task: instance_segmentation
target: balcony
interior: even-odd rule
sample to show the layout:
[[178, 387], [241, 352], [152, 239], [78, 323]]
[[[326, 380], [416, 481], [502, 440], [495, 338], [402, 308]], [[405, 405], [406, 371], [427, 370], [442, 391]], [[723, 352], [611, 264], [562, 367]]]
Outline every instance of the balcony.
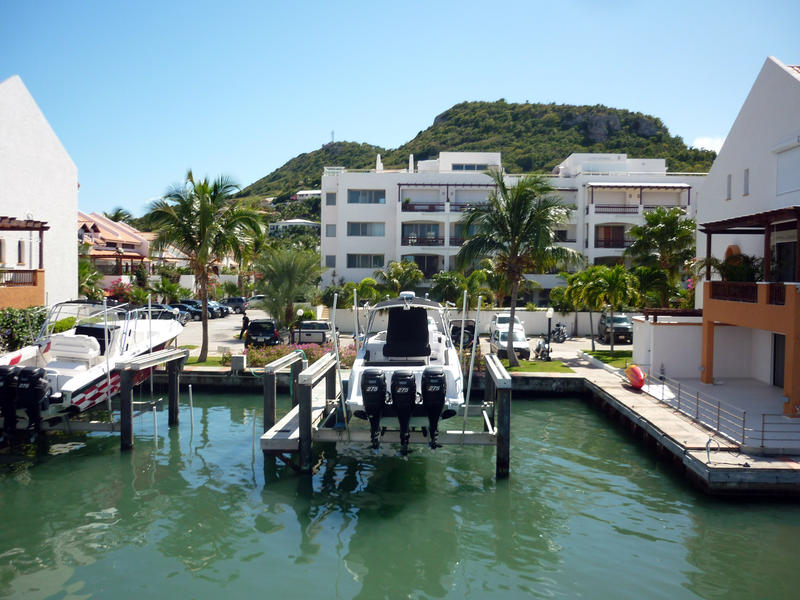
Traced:
[[458, 247], [462, 246], [465, 242], [467, 238], [466, 237], [452, 236], [450, 238], [450, 246], [458, 246]]
[[594, 207], [594, 214], [625, 214], [634, 215], [639, 214], [639, 205], [615, 205], [607, 204], [609, 205], [596, 204]]
[[403, 236], [401, 239], [401, 246], [444, 246], [444, 237], [417, 236], [412, 234], [407, 236]]
[[444, 212], [445, 208], [445, 204], [441, 202], [431, 203], [425, 203], [413, 202], [405, 203], [402, 203], [402, 212]]
[[628, 248], [633, 242], [632, 240], [622, 239], [596, 239], [594, 245], [595, 248], [612, 248], [619, 249]]
[[478, 206], [482, 207], [486, 205], [485, 203], [463, 203], [450, 202], [450, 208], [451, 212], [464, 212], [473, 207], [478, 207]]
[[39, 306], [44, 304], [45, 295], [44, 270], [7, 270], [0, 272], [0, 306], [8, 308], [24, 308], [32, 306]]
[[757, 284], [745, 282], [711, 281], [710, 283], [710, 297], [715, 300], [757, 303], [758, 291]]

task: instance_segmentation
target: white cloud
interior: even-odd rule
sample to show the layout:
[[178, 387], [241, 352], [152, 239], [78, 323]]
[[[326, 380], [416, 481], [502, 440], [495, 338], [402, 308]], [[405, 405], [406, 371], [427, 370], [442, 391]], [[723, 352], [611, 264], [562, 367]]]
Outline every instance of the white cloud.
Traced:
[[720, 150], [725, 140], [725, 137], [718, 137], [702, 136], [694, 139], [693, 146], [697, 148], [712, 150], [718, 153]]

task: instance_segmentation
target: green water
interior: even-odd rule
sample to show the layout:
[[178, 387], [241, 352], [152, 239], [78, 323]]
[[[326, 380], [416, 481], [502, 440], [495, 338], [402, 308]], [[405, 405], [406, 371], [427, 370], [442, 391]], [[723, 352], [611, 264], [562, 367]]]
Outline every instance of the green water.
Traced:
[[261, 453], [253, 448], [253, 419], [261, 420], [260, 397], [195, 396], [193, 432], [184, 406], [178, 431], [167, 431], [165, 414], [159, 414], [159, 445], [154, 447], [152, 417], [137, 420], [135, 451], [121, 454], [118, 436], [96, 435], [55, 440], [50, 453], [0, 464], [0, 597], [19, 598], [433, 598], [799, 598], [800, 505], [796, 503], [714, 500], [695, 492], [681, 477], [591, 407], [578, 400], [514, 401], [512, 423], [512, 476], [506, 483], [494, 481], [494, 450], [487, 448], [418, 449], [406, 460], [385, 449], [377, 455], [363, 448], [323, 449], [318, 471], [312, 478], [298, 476], [284, 466], [265, 472]]

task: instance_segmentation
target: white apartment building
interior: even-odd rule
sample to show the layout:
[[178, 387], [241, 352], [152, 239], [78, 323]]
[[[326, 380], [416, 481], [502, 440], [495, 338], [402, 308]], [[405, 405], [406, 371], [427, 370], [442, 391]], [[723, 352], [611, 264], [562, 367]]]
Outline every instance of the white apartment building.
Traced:
[[[414, 162], [410, 156], [408, 169], [391, 171], [382, 169], [354, 171], [339, 167], [326, 167], [322, 179], [322, 216], [321, 249], [323, 266], [327, 267], [323, 280], [325, 285], [337, 280], [359, 281], [394, 260], [414, 260], [428, 278], [438, 271], [454, 269], [454, 259], [466, 237], [459, 222], [466, 207], [485, 201], [495, 187], [484, 171], [502, 168], [501, 153], [441, 152], [438, 159]], [[573, 154], [556, 168], [549, 179], [566, 204], [575, 205], [571, 220], [557, 233], [562, 244], [582, 252], [591, 264], [617, 262], [629, 243], [627, 232], [633, 225], [643, 223], [645, 213], [659, 206], [680, 206], [693, 214], [693, 193], [703, 181], [703, 175], [667, 173], [665, 159], [628, 159], [625, 154]], [[548, 290], [555, 284], [554, 277], [533, 276]], [[519, 175], [508, 175], [511, 184]]]

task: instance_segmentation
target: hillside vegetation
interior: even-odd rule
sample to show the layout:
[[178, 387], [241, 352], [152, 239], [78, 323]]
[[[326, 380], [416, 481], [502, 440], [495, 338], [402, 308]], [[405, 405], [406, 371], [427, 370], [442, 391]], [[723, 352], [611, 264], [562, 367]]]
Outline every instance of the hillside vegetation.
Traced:
[[365, 143], [337, 142], [326, 144], [317, 150], [299, 155], [268, 175], [245, 188], [242, 194], [285, 197], [301, 188], [318, 188], [323, 166], [342, 166], [353, 169], [374, 168], [376, 154], [381, 153], [385, 168], [405, 168], [408, 163], [408, 155], [413, 153], [416, 160], [434, 158], [442, 151], [502, 151], [503, 166], [508, 173], [548, 172], [573, 152], [624, 153], [636, 158], [666, 158], [669, 171], [707, 172], [716, 156], [713, 151], [689, 148], [680, 137], [671, 135], [660, 119], [649, 115], [597, 105], [583, 106], [552, 104], [514, 104], [500, 100], [495, 102], [463, 102], [438, 115], [431, 126], [397, 149], [389, 150]]

